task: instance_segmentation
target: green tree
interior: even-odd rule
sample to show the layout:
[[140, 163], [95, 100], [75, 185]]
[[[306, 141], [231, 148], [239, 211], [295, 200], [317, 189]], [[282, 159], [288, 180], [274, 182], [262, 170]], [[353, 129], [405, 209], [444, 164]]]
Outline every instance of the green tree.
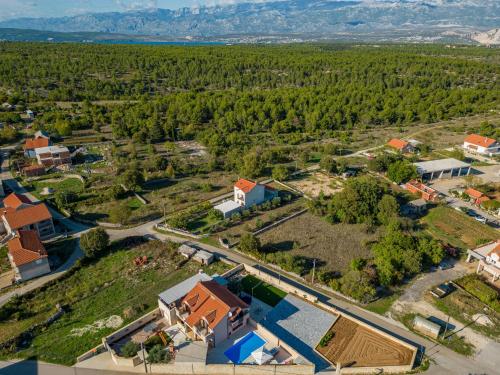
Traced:
[[272, 173], [273, 180], [274, 179], [279, 181], [283, 181], [287, 179], [288, 179], [289, 173], [288, 169], [286, 166], [282, 165], [277, 165], [273, 168]]
[[109, 217], [112, 223], [126, 224], [129, 220], [132, 214], [132, 209], [129, 207], [127, 202], [122, 202], [124, 203], [115, 203], [109, 212]]
[[378, 209], [377, 218], [382, 224], [386, 225], [392, 220], [398, 216], [399, 212], [399, 205], [397, 201], [393, 196], [388, 194], [384, 194], [382, 198], [378, 203], [377, 207]]
[[250, 233], [246, 233], [241, 237], [240, 241], [239, 246], [238, 246], [241, 251], [244, 252], [255, 255], [259, 254], [261, 248], [261, 244], [259, 239]]
[[109, 236], [103, 228], [98, 227], [90, 230], [82, 234], [80, 238], [80, 246], [84, 253], [86, 257], [90, 258], [94, 258], [100, 255], [109, 245]]
[[409, 162], [405, 160], [399, 160], [389, 165], [387, 172], [387, 176], [390, 180], [399, 184], [407, 181], [418, 176], [415, 166]]
[[321, 159], [320, 163], [320, 167], [327, 173], [331, 175], [337, 173], [337, 163], [334, 157], [330, 155], [324, 155]]

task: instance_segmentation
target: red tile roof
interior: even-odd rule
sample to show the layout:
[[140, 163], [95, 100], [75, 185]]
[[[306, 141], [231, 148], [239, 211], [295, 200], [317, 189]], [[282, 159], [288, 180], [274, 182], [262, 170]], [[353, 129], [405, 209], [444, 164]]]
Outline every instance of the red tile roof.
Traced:
[[236, 187], [246, 193], [250, 192], [257, 184], [254, 182], [244, 179], [240, 179], [235, 183], [235, 187]]
[[465, 138], [464, 142], [467, 142], [475, 145], [478, 146], [486, 147], [487, 148], [496, 143], [496, 140], [491, 138], [481, 136], [477, 134], [470, 134]]
[[465, 193], [471, 197], [476, 199], [481, 198], [484, 194], [481, 192], [472, 188], [469, 188], [465, 190]]
[[388, 142], [388, 146], [392, 147], [396, 149], [401, 150], [407, 146], [408, 146], [409, 143], [403, 140], [399, 139], [392, 139]]
[[47, 253], [43, 245], [40, 240], [36, 231], [28, 230], [29, 231], [20, 230], [17, 236], [8, 241], [8, 249], [15, 265], [18, 266], [32, 262], [47, 257]]
[[15, 193], [11, 193], [3, 200], [4, 206], [4, 207], [9, 208], [16, 210], [22, 205], [25, 204], [31, 204], [33, 203], [29, 198], [24, 195]]
[[3, 216], [9, 225], [12, 230], [22, 228], [28, 225], [34, 224], [43, 221], [51, 219], [52, 217], [46, 205], [42, 203], [38, 204], [32, 205], [16, 210], [11, 208], [7, 208], [4, 212]]
[[186, 319], [186, 323], [192, 327], [198, 323], [202, 318], [206, 319], [210, 328], [212, 329], [217, 326], [222, 319], [232, 310], [247, 308], [249, 306], [225, 287], [219, 284], [215, 281], [207, 281], [205, 282], [198, 282], [194, 288], [184, 297], [182, 302], [187, 304], [190, 308], [191, 313]]
[[24, 150], [30, 150], [42, 147], [48, 147], [49, 145], [49, 139], [41, 137], [39, 138], [31, 139], [27, 139], [24, 146]]

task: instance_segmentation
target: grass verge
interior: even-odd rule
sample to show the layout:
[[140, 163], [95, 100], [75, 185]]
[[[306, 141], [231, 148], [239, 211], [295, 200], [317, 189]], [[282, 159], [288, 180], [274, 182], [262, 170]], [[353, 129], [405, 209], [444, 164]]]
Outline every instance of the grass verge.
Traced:
[[259, 299], [265, 303], [273, 307], [277, 305], [287, 294], [287, 293], [251, 275], [249, 275], [242, 279], [242, 289], [247, 293], [252, 295], [252, 288], [253, 290], [253, 296]]

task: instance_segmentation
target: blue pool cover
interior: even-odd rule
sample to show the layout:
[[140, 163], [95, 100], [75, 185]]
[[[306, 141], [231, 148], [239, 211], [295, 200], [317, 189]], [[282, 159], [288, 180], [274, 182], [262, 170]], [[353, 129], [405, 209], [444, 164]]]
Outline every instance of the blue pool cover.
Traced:
[[225, 356], [235, 364], [241, 364], [250, 356], [252, 352], [265, 345], [266, 343], [259, 335], [252, 331], [247, 334], [240, 339], [235, 342], [235, 344], [224, 352]]

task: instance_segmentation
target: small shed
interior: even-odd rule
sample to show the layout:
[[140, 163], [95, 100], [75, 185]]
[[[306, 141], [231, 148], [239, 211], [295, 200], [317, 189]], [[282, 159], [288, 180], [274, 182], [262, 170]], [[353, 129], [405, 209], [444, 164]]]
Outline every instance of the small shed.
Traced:
[[186, 258], [189, 259], [198, 251], [197, 249], [187, 245], [183, 244], [179, 247], [178, 251], [179, 253], [180, 254]]
[[439, 335], [441, 330], [441, 326], [440, 325], [420, 316], [416, 316], [414, 319], [413, 324], [413, 328], [423, 334], [432, 338], [437, 339]]
[[236, 213], [240, 212], [241, 208], [239, 204], [232, 200], [228, 200], [226, 201], [215, 206], [214, 205], [214, 209], [220, 211], [223, 215], [224, 219], [230, 218], [230, 217]]
[[211, 253], [207, 251], [203, 250], [199, 250], [194, 254], [192, 259], [195, 260], [204, 265], [208, 265], [212, 263], [214, 260], [214, 255]]

